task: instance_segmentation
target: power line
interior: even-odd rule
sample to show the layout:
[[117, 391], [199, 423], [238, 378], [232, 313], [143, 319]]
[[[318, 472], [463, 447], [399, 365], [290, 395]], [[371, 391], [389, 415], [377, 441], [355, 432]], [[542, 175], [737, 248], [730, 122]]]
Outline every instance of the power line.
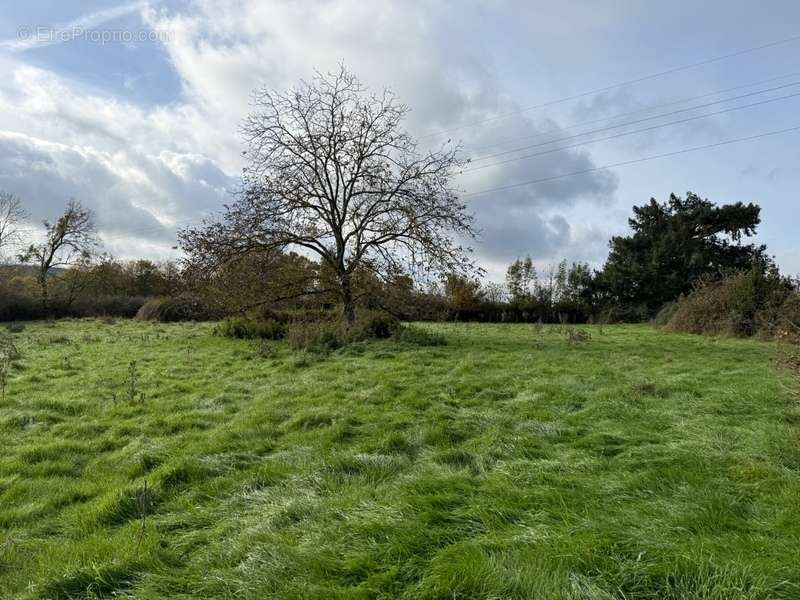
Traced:
[[551, 106], [597, 94], [614, 89], [654, 79], [685, 70], [691, 69], [776, 46], [800, 40], [800, 35], [794, 36], [702, 60], [696, 62], [675, 67], [666, 70], [587, 91], [553, 100], [469, 123], [420, 136], [421, 139], [443, 135], [456, 131], [494, 121], [530, 111]]
[[615, 139], [658, 129], [665, 127], [689, 122], [739, 110], [745, 109], [799, 96], [800, 92], [797, 93], [769, 99], [749, 104], [721, 110], [674, 121], [651, 126], [631, 131], [618, 133], [613, 135], [577, 143], [566, 146], [561, 146], [530, 154], [462, 170], [462, 174], [483, 169], [502, 165], [526, 159], [583, 146], [594, 143]]
[[[800, 125], [796, 126], [728, 140], [678, 150], [629, 160], [553, 176], [521, 182], [514, 184], [461, 194], [461, 197], [471, 197], [489, 193], [503, 191], [557, 180], [590, 173], [674, 156], [727, 145], [749, 141], [800, 130]], [[106, 240], [115, 238], [103, 238]]]
[[[468, 172], [521, 160], [549, 153], [568, 149], [596, 142], [604, 141], [672, 125], [677, 124], [760, 105], [792, 97], [800, 96], [798, 93], [727, 109], [668, 123], [619, 134], [564, 147], [560, 147], [534, 154], [464, 170], [463, 172]], [[103, 243], [141, 234], [161, 232], [168, 228], [199, 223], [198, 219], [191, 218], [178, 221], [170, 225], [164, 225], [157, 227], [129, 231], [113, 236], [100, 236]], [[599, 170], [621, 166], [632, 163], [628, 161], [622, 163], [618, 163], [529, 182], [463, 194], [464, 197], [496, 191], [500, 191], [529, 184], [539, 183], [570, 176], [583, 174]], [[800, 82], [790, 84], [722, 100], [716, 102], [689, 108], [630, 123], [619, 125], [624, 126], [664, 116], [736, 99], [792, 86], [799, 85]], [[686, 152], [758, 138], [794, 130], [796, 127], [746, 138], [742, 138], [725, 142], [692, 148], [676, 152], [679, 153]], [[539, 146], [614, 128], [610, 127], [550, 141], [519, 149], [506, 152], [499, 154], [506, 154], [531, 147]], [[674, 152], [633, 161], [640, 162], [673, 155]], [[482, 158], [488, 158], [495, 155], [491, 155]]]
[[471, 160], [478, 161], [502, 156], [529, 149], [543, 146], [584, 136], [641, 123], [692, 111], [770, 92], [797, 86], [800, 85], [800, 81], [794, 82], [762, 90], [718, 100], [710, 102], [663, 113], [627, 122], [596, 129], [532, 144], [501, 152], [484, 155]]
[[[471, 197], [488, 193], [508, 190], [552, 181], [618, 167], [630, 165], [707, 149], [749, 141], [800, 130], [800, 125], [786, 128], [709, 144], [687, 148], [675, 151], [648, 156], [591, 168], [523, 182], [461, 194], [461, 197]], [[163, 230], [166, 226], [161, 228], [128, 232], [121, 236], [101, 238], [105, 241], [119, 239], [140, 233], [145, 233]], [[182, 222], [190, 223], [196, 219], [190, 219]], [[172, 225], [177, 225], [180, 221]]]
[[657, 109], [693, 101], [737, 90], [744, 89], [767, 83], [798, 76], [800, 72], [791, 73], [754, 82], [722, 89], [700, 95], [648, 106], [635, 110], [591, 120], [554, 128], [534, 134], [517, 137], [475, 147], [467, 146], [473, 150], [481, 150], [524, 140], [540, 138], [550, 133], [558, 133], [586, 125], [591, 125], [608, 121], [610, 122], [617, 119], [642, 113]]
[[470, 197], [488, 193], [508, 190], [552, 181], [599, 171], [683, 154], [762, 138], [800, 130], [800, 125], [792, 127], [766, 132], [759, 134], [698, 146], [692, 147], [670, 152], [633, 159], [587, 169], [509, 185], [462, 194], [462, 197]]

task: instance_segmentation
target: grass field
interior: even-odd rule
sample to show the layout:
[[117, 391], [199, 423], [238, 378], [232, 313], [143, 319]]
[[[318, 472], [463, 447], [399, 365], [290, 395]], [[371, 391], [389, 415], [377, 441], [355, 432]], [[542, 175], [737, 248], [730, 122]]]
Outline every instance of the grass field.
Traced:
[[800, 412], [788, 375], [775, 364], [775, 345], [748, 340], [716, 339], [664, 333], [645, 326], [593, 327], [591, 341], [570, 345], [562, 335], [521, 325], [429, 325], [447, 336], [446, 346], [419, 347], [388, 341], [356, 344], [325, 357], [292, 353], [282, 343], [266, 346], [213, 336], [211, 324], [159, 325], [128, 322], [73, 321], [30, 325], [14, 337], [20, 350], [0, 412], [0, 595], [4, 598], [410, 598], [677, 599], [800, 598]]

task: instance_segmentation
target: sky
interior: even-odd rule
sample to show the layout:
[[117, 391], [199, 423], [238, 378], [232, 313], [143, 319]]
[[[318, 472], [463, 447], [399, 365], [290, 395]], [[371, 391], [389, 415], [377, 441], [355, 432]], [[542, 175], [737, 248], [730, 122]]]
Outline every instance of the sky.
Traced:
[[514, 1], [263, 0], [63, 1], [30, 0], [0, 4], [0, 188], [21, 197], [31, 216], [29, 236], [37, 235], [36, 223], [57, 217], [70, 197], [95, 210], [103, 248], [121, 258], [172, 258], [177, 229], [218, 213], [236, 189], [244, 163], [239, 129], [255, 88], [285, 90], [318, 71], [333, 71], [341, 61], [373, 90], [389, 86], [411, 110], [405, 126], [427, 148], [448, 141], [461, 144], [472, 169], [455, 179], [481, 232], [474, 246], [476, 259], [491, 279], [501, 279], [508, 263], [528, 254], [541, 266], [564, 259], [602, 265], [611, 235], [625, 234], [632, 205], [692, 191], [717, 203], [755, 202], [763, 208], [757, 236], [788, 274], [800, 273], [800, 243], [795, 195], [800, 183], [800, 130], [772, 133], [800, 125], [800, 3], [773, 0], [639, 1], [630, 0]]

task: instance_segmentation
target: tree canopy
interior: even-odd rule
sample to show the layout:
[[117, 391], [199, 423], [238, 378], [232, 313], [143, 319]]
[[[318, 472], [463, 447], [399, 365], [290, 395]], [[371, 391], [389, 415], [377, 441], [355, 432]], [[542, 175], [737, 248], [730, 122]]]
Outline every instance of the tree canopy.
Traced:
[[61, 216], [54, 222], [44, 220], [45, 236], [42, 241], [30, 245], [19, 257], [22, 263], [33, 262], [37, 270], [37, 277], [41, 292], [41, 300], [44, 311], [49, 309], [48, 282], [52, 269], [70, 267], [87, 261], [97, 245], [96, 229], [93, 212], [74, 200], [70, 200]]
[[718, 277], [728, 271], [749, 269], [754, 261], [766, 265], [769, 261], [765, 253], [765, 246], [742, 243], [743, 238], [754, 235], [760, 220], [760, 206], [741, 203], [718, 205], [689, 191], [684, 199], [672, 193], [667, 202], [660, 203], [654, 198], [642, 206], [635, 206], [629, 224], [632, 230], [632, 235], [613, 237], [610, 243], [611, 250], [598, 282], [611, 301], [624, 307], [642, 309], [652, 314], [664, 304], [691, 290], [692, 286], [702, 277]]

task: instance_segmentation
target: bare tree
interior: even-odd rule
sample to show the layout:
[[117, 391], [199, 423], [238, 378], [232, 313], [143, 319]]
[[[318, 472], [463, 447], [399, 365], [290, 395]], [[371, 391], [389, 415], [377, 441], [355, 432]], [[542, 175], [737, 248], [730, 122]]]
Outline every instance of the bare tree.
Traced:
[[56, 268], [67, 268], [86, 261], [93, 251], [97, 243], [93, 212], [74, 200], [70, 200], [63, 214], [53, 223], [43, 221], [46, 230], [45, 241], [30, 246], [20, 257], [21, 262], [34, 262], [37, 269], [37, 280], [40, 286], [42, 307], [46, 313], [49, 309], [48, 285], [52, 270]]
[[453, 237], [474, 238], [473, 222], [451, 185], [451, 178], [462, 165], [457, 148], [446, 144], [438, 150], [419, 152], [417, 143], [401, 126], [408, 109], [389, 90], [373, 95], [343, 66], [336, 74], [320, 75], [284, 94], [261, 89], [254, 94], [255, 110], [242, 125], [248, 161], [240, 196], [226, 211], [222, 220], [180, 232], [180, 240], [190, 263], [210, 270], [219, 262], [250, 253], [278, 249], [301, 249], [317, 255], [336, 275], [336, 287], [346, 319], [351, 323], [355, 316], [354, 274], [363, 268], [382, 278], [404, 269], [414, 272], [467, 272], [473, 268], [465, 249]]
[[11, 193], [0, 191], [0, 260], [2, 260], [4, 248], [20, 243], [21, 239], [19, 224], [27, 218], [27, 214], [22, 205], [22, 201]]

